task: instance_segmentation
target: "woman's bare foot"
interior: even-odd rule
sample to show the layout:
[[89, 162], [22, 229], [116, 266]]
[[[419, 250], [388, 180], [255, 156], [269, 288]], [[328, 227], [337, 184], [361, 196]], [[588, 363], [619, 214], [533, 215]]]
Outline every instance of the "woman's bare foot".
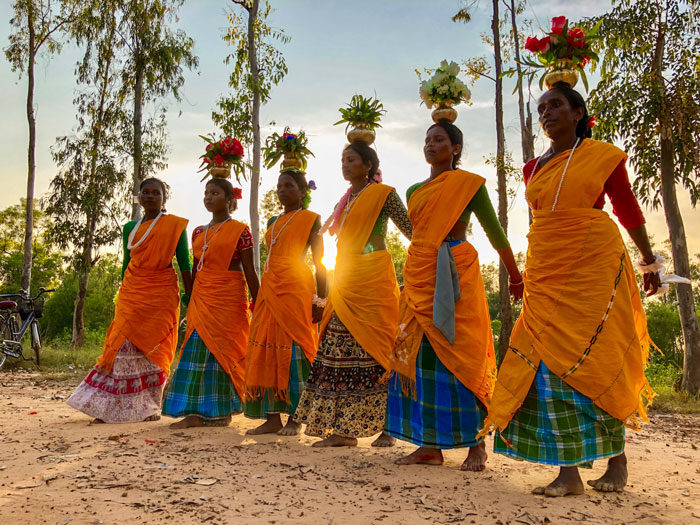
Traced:
[[173, 423], [168, 427], [171, 429], [181, 429], [193, 427], [200, 427], [204, 426], [204, 421], [200, 416], [194, 415], [190, 415], [177, 422]]
[[557, 497], [569, 495], [579, 495], [584, 493], [584, 486], [579, 474], [577, 467], [561, 467], [558, 477], [551, 483], [545, 487], [538, 487], [532, 490], [532, 494], [543, 494], [550, 497]]
[[299, 434], [301, 429], [301, 423], [295, 422], [292, 420], [292, 416], [290, 416], [285, 426], [279, 430], [278, 430], [277, 434], [281, 436], [294, 436]]
[[444, 459], [441, 450], [421, 447], [407, 456], [400, 458], [395, 461], [395, 464], [400, 465], [425, 464], [430, 465], [443, 465]]
[[150, 416], [149, 416], [142, 421], [147, 422], [159, 421], [161, 419], [161, 415], [159, 414], [155, 414]]
[[316, 442], [311, 446], [316, 447], [333, 447], [348, 446], [352, 447], [357, 446], [358, 442], [356, 438], [350, 438], [333, 434], [327, 438], [320, 441]]
[[482, 441], [481, 443], [470, 448], [467, 457], [460, 468], [463, 471], [479, 472], [485, 470], [485, 464], [488, 457], [486, 450], [485, 443]]
[[101, 419], [97, 418], [95, 419], [93, 419], [90, 423], [90, 425], [95, 424], [105, 424], [105, 421]]
[[384, 432], [382, 432], [376, 440], [372, 442], [371, 446], [376, 447], [390, 447], [394, 446], [396, 442], [396, 438], [389, 435]]
[[246, 434], [251, 435], [258, 435], [272, 433], [276, 433], [282, 429], [283, 425], [279, 414], [274, 414], [269, 416], [266, 422], [259, 426], [253, 429], [246, 431]]
[[589, 480], [587, 483], [597, 491], [606, 492], [622, 492], [627, 483], [628, 476], [626, 455], [623, 453], [620, 455], [609, 459], [607, 469], [603, 476], [596, 480]]

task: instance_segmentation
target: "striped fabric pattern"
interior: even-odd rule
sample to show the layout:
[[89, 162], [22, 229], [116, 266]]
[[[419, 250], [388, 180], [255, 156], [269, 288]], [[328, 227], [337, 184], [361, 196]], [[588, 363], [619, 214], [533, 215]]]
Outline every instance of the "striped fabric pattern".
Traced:
[[283, 414], [293, 415], [298, 405], [300, 397], [306, 383], [310, 370], [310, 364], [303, 352], [296, 342], [292, 343], [292, 357], [290, 365], [290, 372], [288, 390], [289, 402], [281, 400], [270, 399], [270, 396], [265, 395], [258, 399], [245, 402], [244, 412], [246, 417], [257, 419], [264, 419], [273, 414]]
[[242, 403], [229, 377], [208, 349], [195, 330], [186, 342], [177, 368], [173, 375], [163, 407], [162, 414], [173, 417], [181, 417], [191, 415], [197, 415], [207, 420], [224, 418], [230, 415], [242, 412]]
[[494, 452], [516, 459], [558, 466], [576, 466], [590, 468], [594, 460], [616, 456], [624, 452], [625, 438], [625, 425], [595, 405], [589, 398], [572, 388], [552, 372], [541, 362], [532, 386], [523, 404], [504, 431], [495, 435]]
[[388, 407], [385, 432], [399, 439], [424, 447], [442, 449], [472, 447], [478, 444], [476, 435], [483, 424], [486, 413], [485, 407], [444, 365], [437, 357], [427, 338], [424, 336], [417, 357], [416, 384], [416, 399], [402, 393], [400, 377], [394, 374], [389, 383]]

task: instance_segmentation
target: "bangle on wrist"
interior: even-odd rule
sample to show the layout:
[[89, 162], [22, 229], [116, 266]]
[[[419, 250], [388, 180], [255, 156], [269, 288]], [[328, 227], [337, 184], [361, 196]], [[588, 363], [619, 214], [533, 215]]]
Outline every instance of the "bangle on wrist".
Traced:
[[523, 284], [523, 280], [522, 276], [521, 276], [519, 281], [515, 282], [510, 279], [510, 276], [509, 279], [509, 285], [513, 285], [515, 286]]
[[325, 308], [327, 300], [327, 298], [320, 298], [318, 295], [314, 294], [312, 298], [312, 304], [321, 308]]
[[665, 259], [657, 253], [653, 254], [654, 260], [650, 263], [646, 263], [642, 257], [638, 262], [637, 260], [636, 267], [640, 273], [645, 274], [655, 273], [659, 271], [664, 268]]

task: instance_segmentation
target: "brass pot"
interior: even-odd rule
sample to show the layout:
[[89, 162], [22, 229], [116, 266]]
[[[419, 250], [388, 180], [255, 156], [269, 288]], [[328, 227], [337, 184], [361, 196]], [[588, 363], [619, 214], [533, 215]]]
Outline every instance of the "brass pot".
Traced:
[[558, 82], [563, 82], [567, 84], [572, 88], [577, 84], [578, 78], [578, 72], [574, 69], [573, 62], [567, 59], [559, 60], [552, 66], [550, 66], [550, 71], [547, 72], [544, 77], [544, 83], [549, 90]]
[[231, 165], [224, 166], [218, 165], [210, 167], [209, 172], [212, 178], [222, 178], [226, 179], [231, 178]]
[[451, 123], [452, 123], [457, 119], [458, 113], [453, 107], [455, 104], [455, 102], [451, 100], [443, 100], [437, 104], [437, 108], [432, 111], [431, 116], [435, 124], [441, 120], [446, 120]]
[[348, 131], [347, 136], [348, 141], [352, 143], [356, 141], [360, 141], [364, 142], [368, 145], [370, 145], [375, 141], [376, 135], [375, 131], [371, 129], [365, 124], [360, 124], [356, 125]]
[[290, 168], [301, 168], [303, 163], [301, 159], [298, 158], [296, 153], [292, 152], [284, 152], [284, 158], [281, 164], [281, 169]]

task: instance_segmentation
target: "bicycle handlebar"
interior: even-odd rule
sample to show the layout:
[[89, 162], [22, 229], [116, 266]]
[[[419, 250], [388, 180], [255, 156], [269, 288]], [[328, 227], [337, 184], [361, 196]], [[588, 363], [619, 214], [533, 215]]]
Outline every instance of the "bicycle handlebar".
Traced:
[[0, 298], [21, 297], [19, 298], [29, 299], [33, 301], [37, 299], [45, 293], [55, 292], [57, 290], [54, 288], [50, 289], [46, 289], [41, 286], [39, 293], [34, 297], [29, 297], [28, 293], [24, 290], [19, 290], [21, 291], [17, 293], [7, 294], [0, 294]]

